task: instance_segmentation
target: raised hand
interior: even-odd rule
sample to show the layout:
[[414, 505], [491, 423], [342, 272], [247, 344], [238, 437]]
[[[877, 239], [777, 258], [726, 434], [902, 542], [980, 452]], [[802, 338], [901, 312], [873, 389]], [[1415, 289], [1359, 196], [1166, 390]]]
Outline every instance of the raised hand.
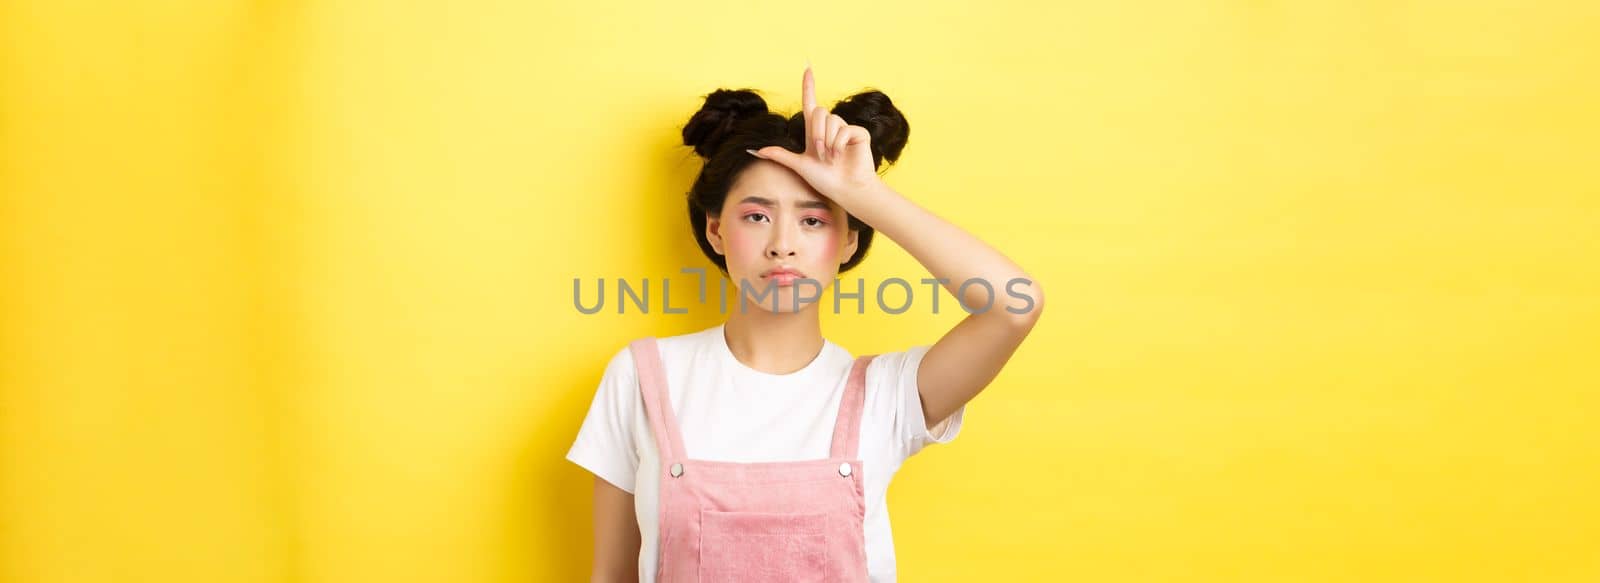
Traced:
[[849, 124], [841, 117], [816, 104], [814, 75], [809, 64], [802, 75], [802, 105], [806, 131], [806, 144], [804, 153], [796, 154], [781, 146], [770, 146], [755, 150], [748, 150], [752, 155], [779, 163], [797, 173], [821, 194], [843, 205], [849, 198], [880, 183], [872, 158], [869, 132], [863, 127]]

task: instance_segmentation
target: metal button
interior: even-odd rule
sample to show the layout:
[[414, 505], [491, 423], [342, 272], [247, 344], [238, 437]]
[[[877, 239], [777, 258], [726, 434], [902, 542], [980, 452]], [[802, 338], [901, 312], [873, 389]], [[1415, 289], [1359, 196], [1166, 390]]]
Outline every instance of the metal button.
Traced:
[[675, 463], [670, 467], [670, 472], [673, 477], [680, 477], [684, 473], [684, 469], [681, 463]]
[[839, 468], [839, 475], [846, 477], [850, 476], [852, 472], [852, 466], [847, 462], [841, 464]]

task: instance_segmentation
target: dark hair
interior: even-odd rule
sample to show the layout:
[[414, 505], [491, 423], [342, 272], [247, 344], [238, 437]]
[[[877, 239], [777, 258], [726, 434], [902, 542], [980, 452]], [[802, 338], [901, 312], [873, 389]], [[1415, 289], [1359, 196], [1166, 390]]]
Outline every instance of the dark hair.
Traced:
[[[703, 253], [726, 275], [726, 260], [712, 248], [706, 236], [707, 214], [720, 215], [728, 192], [740, 172], [757, 159], [745, 151], [777, 145], [797, 154], [805, 151], [805, 128], [803, 111], [787, 117], [768, 111], [766, 101], [753, 89], [719, 89], [705, 96], [705, 102], [682, 129], [683, 143], [706, 160], [688, 195], [688, 214], [694, 234]], [[872, 157], [876, 168], [895, 162], [907, 143], [909, 128], [907, 120], [884, 93], [869, 88], [835, 104], [830, 110], [851, 125], [861, 126], [869, 132]], [[838, 271], [847, 271], [861, 262], [871, 244], [874, 229], [853, 216], [848, 216], [848, 228], [858, 231], [856, 252]]]

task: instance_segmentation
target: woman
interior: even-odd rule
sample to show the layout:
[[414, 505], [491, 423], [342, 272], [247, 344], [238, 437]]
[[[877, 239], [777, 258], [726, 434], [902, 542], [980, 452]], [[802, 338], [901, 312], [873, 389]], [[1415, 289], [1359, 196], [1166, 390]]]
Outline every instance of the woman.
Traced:
[[[707, 160], [690, 193], [689, 217], [702, 251], [729, 277], [738, 301], [723, 324], [696, 333], [635, 341], [612, 357], [568, 458], [596, 474], [594, 581], [894, 581], [896, 568], [885, 495], [890, 479], [903, 461], [929, 444], [949, 442], [959, 432], [965, 405], [995, 377], [1038, 320], [1044, 300], [1038, 283], [999, 252], [897, 193], [879, 180], [878, 166], [897, 160], [909, 134], [907, 121], [884, 93], [861, 92], [827, 110], [816, 105], [812, 70], [808, 65], [802, 77], [803, 112], [784, 119], [751, 90], [715, 90], [683, 128], [684, 142]], [[822, 293], [838, 274], [860, 264], [876, 231], [898, 242], [962, 303], [970, 314], [932, 345], [858, 358], [822, 336], [819, 315]], [[877, 295], [864, 289], [840, 291], [841, 303], [861, 305]]]

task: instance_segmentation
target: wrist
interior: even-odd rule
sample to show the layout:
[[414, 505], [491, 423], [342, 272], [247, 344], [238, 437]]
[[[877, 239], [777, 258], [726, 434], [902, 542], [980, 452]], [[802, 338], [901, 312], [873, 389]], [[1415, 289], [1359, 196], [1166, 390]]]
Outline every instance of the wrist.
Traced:
[[846, 211], [852, 211], [851, 206], [859, 204], [863, 202], [882, 198], [893, 191], [877, 175], [873, 175], [870, 181], [843, 189], [840, 196], [835, 199], [840, 205], [846, 207]]

